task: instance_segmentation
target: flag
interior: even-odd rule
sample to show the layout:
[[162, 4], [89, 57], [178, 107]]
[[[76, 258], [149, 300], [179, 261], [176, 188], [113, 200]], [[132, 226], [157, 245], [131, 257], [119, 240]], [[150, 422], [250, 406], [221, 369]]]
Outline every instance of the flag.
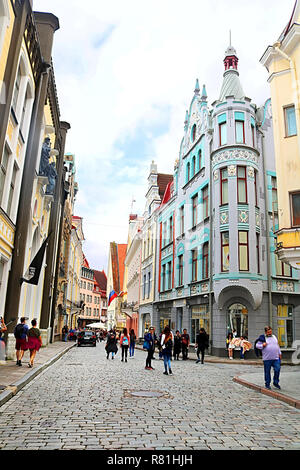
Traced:
[[109, 307], [111, 303], [117, 296], [118, 298], [118, 296], [114, 290], [112, 290], [109, 295], [108, 304]]
[[118, 297], [122, 297], [127, 294], [127, 292], [121, 291], [118, 295]]
[[32, 285], [38, 285], [41, 270], [46, 249], [51, 233], [50, 233], [43, 243], [30, 265], [23, 278], [21, 278], [21, 285], [24, 281], [25, 282]]

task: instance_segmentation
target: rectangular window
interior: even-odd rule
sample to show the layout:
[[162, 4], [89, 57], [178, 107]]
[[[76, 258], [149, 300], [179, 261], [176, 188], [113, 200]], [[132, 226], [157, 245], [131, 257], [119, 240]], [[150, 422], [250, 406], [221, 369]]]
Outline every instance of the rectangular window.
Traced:
[[162, 291], [165, 291], [166, 275], [166, 265], [163, 265], [162, 268]]
[[240, 144], [244, 144], [245, 142], [245, 134], [244, 125], [244, 121], [237, 121], [236, 119], [235, 124], [236, 142], [236, 143]]
[[197, 225], [197, 221], [198, 203], [198, 194], [192, 198], [192, 227], [194, 227]]
[[256, 233], [256, 251], [257, 267], [257, 272], [259, 275], [260, 271], [260, 237], [258, 233]]
[[277, 186], [277, 178], [275, 177], [271, 177], [272, 195], [272, 212], [277, 213], [278, 213], [278, 203]]
[[280, 261], [277, 254], [275, 252], [275, 259], [276, 271], [276, 275], [282, 277], [292, 277], [292, 270], [290, 266], [290, 265], [287, 264]]
[[172, 263], [170, 262], [168, 262], [167, 269], [168, 267], [167, 276], [167, 289], [171, 289], [172, 287]]
[[11, 213], [13, 198], [16, 180], [18, 169], [15, 163], [14, 165], [13, 172], [11, 181], [9, 194], [7, 210], [7, 214], [11, 217]]
[[293, 313], [293, 305], [278, 305], [277, 310], [277, 328], [278, 326], [277, 335], [279, 344], [281, 348], [293, 348], [294, 336]]
[[254, 184], [255, 200], [255, 205], [257, 208], [258, 204], [258, 174], [257, 170], [254, 170]]
[[203, 244], [203, 255], [202, 274], [202, 278], [204, 279], [208, 278], [209, 274], [209, 264], [208, 260], [209, 250], [209, 243], [207, 242]]
[[221, 191], [220, 197], [221, 201], [221, 205], [226, 204], [228, 204], [228, 173], [227, 168], [224, 168], [220, 170], [220, 193]]
[[291, 136], [297, 135], [296, 119], [295, 110], [295, 106], [293, 105], [284, 108], [285, 124], [286, 137]]
[[145, 299], [146, 295], [146, 275], [144, 275], [143, 278], [143, 299]]
[[192, 250], [192, 282], [197, 281], [198, 277], [198, 268], [197, 270], [198, 265], [197, 261], [198, 255], [198, 250], [196, 249], [194, 250]]
[[239, 271], [248, 271], [249, 269], [249, 262], [248, 241], [248, 232], [246, 231], [240, 231], [238, 232], [239, 254]]
[[179, 286], [183, 285], [183, 255], [180, 255], [178, 258], [178, 284]]
[[237, 169], [237, 199], [238, 203], [242, 204], [247, 203], [247, 182], [246, 171], [246, 167], [242, 167], [238, 166]]
[[184, 234], [185, 226], [184, 228], [185, 223], [184, 218], [184, 205], [180, 207], [180, 233], [181, 235]]
[[162, 246], [165, 246], [167, 243], [167, 222], [164, 222], [163, 227], [163, 241]]
[[0, 166], [0, 202], [1, 204], [4, 189], [6, 176], [7, 172], [8, 163], [10, 154], [9, 153], [7, 147], [5, 146], [4, 150], [3, 155]]
[[202, 191], [203, 207], [203, 219], [207, 218], [209, 215], [209, 200], [208, 185], [204, 187]]
[[16, 113], [18, 100], [19, 95], [20, 91], [21, 77], [21, 73], [20, 66], [18, 69], [17, 76], [15, 84], [14, 93], [12, 103], [12, 107], [15, 113]]
[[227, 123], [225, 122], [220, 124], [219, 125], [219, 138], [220, 146], [226, 145], [227, 143]]
[[170, 244], [173, 240], [173, 217], [170, 217], [169, 222], [169, 242]]
[[151, 274], [149, 271], [148, 276], [148, 298], [150, 297], [151, 283]]
[[255, 147], [255, 128], [252, 124], [251, 126], [252, 142], [252, 146]]
[[300, 192], [296, 193], [292, 193], [291, 196], [291, 200], [292, 218], [292, 225], [293, 227], [298, 226], [300, 226]]
[[222, 272], [228, 272], [229, 270], [229, 232], [222, 232], [221, 235], [221, 268]]

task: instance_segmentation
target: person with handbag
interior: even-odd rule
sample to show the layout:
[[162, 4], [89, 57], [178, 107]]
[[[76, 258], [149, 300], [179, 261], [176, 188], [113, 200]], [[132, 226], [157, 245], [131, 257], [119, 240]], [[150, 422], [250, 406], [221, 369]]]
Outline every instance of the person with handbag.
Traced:
[[146, 349], [147, 351], [146, 365], [145, 368], [147, 370], [154, 370], [154, 369], [151, 364], [151, 360], [152, 361], [155, 348], [155, 344], [157, 343], [157, 338], [155, 333], [155, 329], [153, 326], [149, 328], [149, 332], [144, 335], [144, 342], [143, 349]]
[[[174, 340], [173, 334], [169, 327], [170, 326], [166, 326], [164, 330], [161, 338], [162, 354], [164, 361], [164, 366], [165, 368], [164, 375], [172, 375], [171, 362], [172, 352]], [[169, 373], [168, 371], [169, 368]]]

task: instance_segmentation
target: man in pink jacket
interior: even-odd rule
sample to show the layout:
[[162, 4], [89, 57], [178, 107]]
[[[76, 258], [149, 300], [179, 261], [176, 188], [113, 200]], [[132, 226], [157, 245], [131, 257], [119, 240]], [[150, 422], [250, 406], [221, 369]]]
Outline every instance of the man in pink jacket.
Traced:
[[271, 378], [271, 366], [274, 370], [274, 374], [273, 383], [274, 387], [280, 390], [279, 382], [279, 378], [281, 366], [281, 360], [282, 354], [278, 342], [277, 338], [272, 333], [272, 328], [268, 325], [265, 329], [265, 336], [261, 336], [256, 344], [256, 348], [262, 350], [262, 357], [264, 365], [264, 372], [265, 384], [266, 388], [270, 390]]

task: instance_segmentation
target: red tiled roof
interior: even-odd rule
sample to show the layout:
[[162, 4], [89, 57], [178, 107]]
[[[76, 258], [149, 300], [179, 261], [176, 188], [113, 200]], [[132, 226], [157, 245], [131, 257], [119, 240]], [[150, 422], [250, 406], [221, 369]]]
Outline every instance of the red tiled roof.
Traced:
[[112, 266], [113, 288], [117, 294], [122, 290], [123, 286], [123, 282], [125, 266], [125, 260], [127, 249], [127, 244], [116, 244], [115, 242], [111, 242], [110, 244], [111, 258]]
[[173, 181], [173, 175], [165, 174], [158, 173], [157, 183], [159, 187], [159, 194], [162, 200], [165, 193], [167, 187], [169, 183]]
[[105, 273], [103, 269], [103, 271], [100, 271], [94, 270], [94, 273], [96, 281], [98, 284], [101, 290], [106, 292], [107, 288], [107, 278]]

